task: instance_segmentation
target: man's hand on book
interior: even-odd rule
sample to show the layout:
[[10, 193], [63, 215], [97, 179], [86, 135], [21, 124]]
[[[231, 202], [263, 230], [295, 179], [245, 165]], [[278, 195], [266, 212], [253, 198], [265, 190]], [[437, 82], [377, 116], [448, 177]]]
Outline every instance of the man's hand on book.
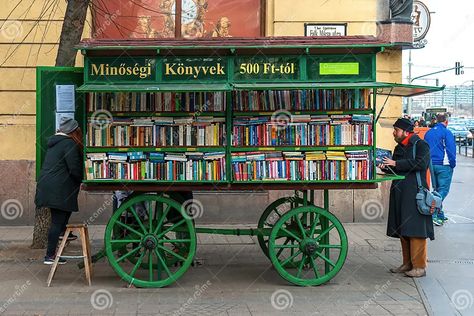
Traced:
[[383, 163], [378, 165], [379, 168], [384, 169], [388, 167], [395, 167], [397, 162], [387, 157], [384, 157], [383, 159]]

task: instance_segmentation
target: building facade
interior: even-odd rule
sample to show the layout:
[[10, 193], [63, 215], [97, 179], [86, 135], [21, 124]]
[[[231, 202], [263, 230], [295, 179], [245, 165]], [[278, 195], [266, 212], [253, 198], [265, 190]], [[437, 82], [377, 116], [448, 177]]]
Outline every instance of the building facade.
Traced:
[[[0, 9], [0, 72], [1, 76], [0, 87], [0, 174], [0, 197], [1, 209], [0, 225], [34, 225], [35, 165], [35, 130], [36, 89], [35, 66], [54, 66], [62, 24], [67, 2], [62, 0], [55, 6], [45, 6], [43, 1], [31, 1], [9, 0]], [[385, 31], [380, 21], [387, 21], [390, 15], [389, 1], [373, 0], [343, 1], [329, 0], [302, 0], [295, 2], [283, 0], [262, 0], [264, 36], [305, 36], [305, 24], [346, 24], [346, 35], [381, 36]], [[275, 191], [263, 192], [196, 193], [194, 197], [201, 201], [204, 207], [204, 216], [199, 220], [207, 222], [244, 223], [256, 222], [263, 209], [278, 196], [286, 195], [290, 192]], [[383, 183], [377, 190], [341, 191], [331, 191], [330, 209], [343, 221], [361, 221], [374, 220], [383, 221], [388, 210], [388, 183]], [[377, 81], [402, 83], [402, 51], [395, 47], [377, 54]], [[85, 220], [98, 211], [102, 214], [95, 223], [105, 223], [111, 211], [112, 204], [109, 192], [99, 193], [81, 193], [80, 198], [81, 211], [74, 220]], [[379, 147], [390, 148], [394, 146], [391, 123], [402, 114], [402, 102], [400, 97], [390, 97], [379, 122], [378, 133]], [[94, 33], [90, 25], [94, 25], [93, 14], [89, 13], [82, 38], [90, 38]], [[363, 216], [368, 206], [367, 201], [376, 206], [378, 214], [374, 217]], [[78, 53], [77, 66], [82, 66], [82, 57]], [[382, 105], [386, 98], [381, 96], [377, 103]]]

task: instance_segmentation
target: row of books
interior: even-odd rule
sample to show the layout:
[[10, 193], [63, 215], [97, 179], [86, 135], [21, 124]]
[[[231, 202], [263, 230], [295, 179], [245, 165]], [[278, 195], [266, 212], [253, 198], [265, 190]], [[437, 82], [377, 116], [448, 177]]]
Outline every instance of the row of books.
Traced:
[[353, 151], [315, 151], [311, 152], [289, 151], [270, 151], [266, 152], [262, 151], [232, 153], [231, 160], [234, 162], [261, 161], [291, 160], [309, 160], [307, 161], [316, 160], [369, 160], [372, 158], [369, 150], [357, 150]]
[[102, 179], [121, 180], [152, 180], [175, 181], [220, 181], [226, 179], [225, 168], [225, 153], [190, 153], [180, 154], [158, 153], [151, 153], [145, 154], [141, 152], [139, 153], [101, 153], [87, 154], [86, 167], [86, 175], [88, 180]]
[[373, 167], [368, 151], [358, 151], [356, 152], [334, 152], [292, 153], [279, 153], [274, 152], [268, 153], [238, 153], [232, 154], [232, 167], [233, 179], [237, 181], [268, 180], [312, 181], [323, 180], [368, 180], [373, 178]]
[[372, 118], [370, 115], [358, 116], [355, 120], [353, 117], [340, 115], [326, 116], [294, 115], [288, 122], [280, 122], [272, 120], [270, 117], [246, 117], [235, 119], [233, 123], [232, 146], [282, 146], [286, 145], [297, 146], [319, 146], [342, 145], [372, 145]]
[[226, 96], [225, 92], [163, 92], [151, 93], [129, 92], [120, 92], [118, 93], [106, 92], [104, 93], [89, 93], [89, 111], [106, 110], [110, 111], [127, 112], [139, 111], [142, 112], [179, 112], [183, 111], [190, 112], [217, 111], [225, 111], [226, 107]]
[[[233, 100], [233, 109], [239, 111], [272, 111], [281, 109], [294, 110], [333, 110], [356, 109], [371, 109], [370, 89], [314, 89], [312, 90], [277, 90], [255, 91], [236, 91], [232, 92]], [[89, 93], [89, 111], [106, 110], [110, 111], [127, 112], [141, 111], [146, 112], [181, 112], [226, 111], [226, 92], [158, 92], [154, 93], [126, 92], [109, 92], [97, 93]]]
[[93, 122], [88, 122], [87, 141], [88, 146], [110, 146], [114, 147], [123, 146], [156, 146], [160, 147], [167, 146], [225, 146], [225, 118], [210, 118], [208, 117], [186, 118], [159, 117], [148, 119], [117, 119], [106, 125], [98, 125]]
[[337, 110], [360, 109], [371, 109], [370, 89], [315, 89], [313, 90], [276, 90], [254, 91], [233, 91], [233, 109], [237, 111], [271, 111], [283, 109], [290, 110]]

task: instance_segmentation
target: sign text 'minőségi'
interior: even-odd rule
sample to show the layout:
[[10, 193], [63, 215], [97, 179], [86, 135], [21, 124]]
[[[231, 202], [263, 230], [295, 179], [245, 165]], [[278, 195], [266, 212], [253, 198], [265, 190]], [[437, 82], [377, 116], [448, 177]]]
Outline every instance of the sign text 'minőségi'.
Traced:
[[97, 58], [89, 58], [87, 66], [87, 81], [146, 81], [156, 81], [156, 60], [153, 58], [139, 57], [117, 58], [109, 58], [99, 57]]

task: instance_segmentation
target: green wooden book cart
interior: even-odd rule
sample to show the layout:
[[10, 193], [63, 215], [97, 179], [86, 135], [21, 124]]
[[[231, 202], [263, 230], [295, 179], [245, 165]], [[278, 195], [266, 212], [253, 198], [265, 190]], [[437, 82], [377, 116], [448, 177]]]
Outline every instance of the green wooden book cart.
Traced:
[[[348, 253], [348, 241], [343, 225], [329, 210], [329, 190], [376, 189], [379, 182], [400, 179], [397, 175], [379, 175], [375, 173], [376, 123], [384, 106], [376, 104], [376, 95], [411, 96], [439, 90], [443, 88], [376, 82], [376, 55], [393, 46], [369, 37], [333, 37], [323, 38], [289, 37], [252, 39], [232, 38], [189, 41], [153, 40], [84, 40], [78, 48], [84, 57], [84, 68], [37, 67], [37, 167], [41, 166], [44, 157], [46, 140], [55, 131], [56, 101], [58, 86], [75, 86], [75, 116], [84, 131], [85, 178], [81, 189], [89, 191], [130, 191], [134, 192], [113, 214], [108, 221], [104, 238], [104, 249], [95, 259], [104, 255], [121, 279], [138, 287], [165, 287], [177, 281], [192, 265], [197, 246], [196, 233], [257, 236], [260, 247], [278, 273], [290, 283], [303, 286], [319, 285], [329, 281], [341, 270]], [[264, 210], [254, 209], [262, 214], [256, 227], [251, 229], [195, 227], [193, 216], [184, 208], [185, 201], [180, 191], [227, 191], [231, 190], [291, 190], [295, 194], [275, 200]], [[242, 119], [270, 124], [276, 113], [284, 112], [288, 120], [295, 118], [335, 120], [359, 116], [370, 117], [368, 137], [371, 141], [358, 142], [351, 139], [340, 142], [336, 131], [315, 144], [314, 134], [306, 134], [308, 126], [301, 127], [300, 132], [288, 132], [290, 139], [243, 133], [244, 141], [236, 141], [236, 122]], [[182, 132], [188, 127], [177, 127], [179, 134], [162, 138], [166, 145], [157, 146], [156, 121], [198, 120], [203, 118], [219, 121], [220, 134], [197, 136]], [[304, 158], [311, 154], [328, 156], [333, 152], [367, 154], [357, 172], [350, 173], [345, 162], [305, 162]], [[324, 190], [322, 205], [315, 205], [315, 190]], [[194, 161], [186, 157], [202, 155], [212, 159]], [[210, 145], [202, 139], [214, 136], [214, 144]], [[285, 156], [274, 163], [267, 157]], [[250, 127], [244, 125], [243, 130], [249, 130], [268, 127]], [[97, 124], [116, 124], [103, 128]], [[221, 156], [220, 160], [212, 160], [213, 155]], [[167, 129], [166, 122], [160, 128]], [[138, 162], [129, 162], [138, 157]]]

